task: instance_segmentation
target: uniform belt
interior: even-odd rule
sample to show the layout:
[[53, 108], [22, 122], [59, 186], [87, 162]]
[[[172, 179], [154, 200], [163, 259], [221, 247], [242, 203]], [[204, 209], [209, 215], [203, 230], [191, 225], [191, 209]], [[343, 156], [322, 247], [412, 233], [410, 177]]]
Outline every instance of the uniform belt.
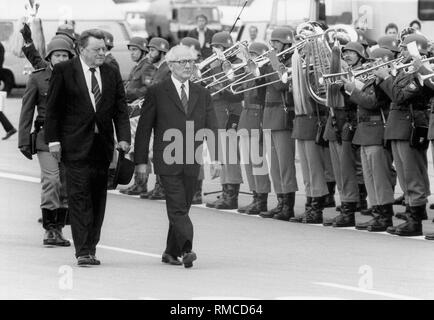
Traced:
[[284, 106], [282, 102], [266, 102], [265, 107], [266, 108], [281, 107], [283, 108]]
[[261, 105], [257, 104], [246, 104], [244, 107], [244, 109], [250, 110], [248, 109], [255, 110], [259, 110], [261, 109]]
[[358, 122], [366, 122], [377, 121], [381, 121], [382, 119], [380, 115], [374, 115], [372, 116], [359, 116], [358, 118]]

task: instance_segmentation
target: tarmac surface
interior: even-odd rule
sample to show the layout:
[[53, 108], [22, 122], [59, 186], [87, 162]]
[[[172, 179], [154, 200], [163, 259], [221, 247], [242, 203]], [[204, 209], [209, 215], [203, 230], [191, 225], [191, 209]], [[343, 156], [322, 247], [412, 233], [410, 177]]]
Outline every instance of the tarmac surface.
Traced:
[[[164, 249], [168, 224], [164, 201], [141, 200], [137, 197], [125, 196], [116, 191], [109, 191], [106, 214], [97, 256], [103, 263], [99, 266], [83, 268], [76, 265], [73, 247], [65, 248], [55, 247], [47, 248], [42, 245], [43, 228], [36, 222], [40, 215], [39, 203], [40, 199], [39, 168], [37, 160], [28, 161], [17, 150], [17, 134], [6, 141], [0, 141], [0, 259], [0, 299], [213, 299], [289, 299], [434, 299], [434, 242], [425, 240], [421, 237], [403, 238], [382, 233], [372, 233], [357, 231], [352, 228], [336, 229], [329, 227], [295, 224], [196, 206], [192, 208], [190, 215], [194, 225], [194, 250], [199, 258], [191, 269], [161, 264], [161, 255]], [[17, 128], [21, 100], [18, 92], [8, 99], [5, 113]], [[300, 167], [297, 162], [297, 174], [299, 189], [296, 199], [296, 213], [302, 213], [305, 199]], [[204, 192], [220, 189], [218, 182], [207, 178], [204, 184]], [[240, 195], [240, 205], [250, 203], [249, 196]], [[270, 195], [269, 208], [276, 203], [275, 195]], [[70, 226], [63, 229], [67, 238], [71, 239]], [[433, 182], [433, 167], [430, 161], [430, 177]], [[334, 215], [334, 209], [327, 209], [326, 215]], [[207, 196], [204, 200], [212, 200], [215, 196]], [[431, 221], [434, 214], [429, 211]], [[248, 191], [245, 184], [241, 189]], [[402, 209], [395, 206], [395, 212]]]

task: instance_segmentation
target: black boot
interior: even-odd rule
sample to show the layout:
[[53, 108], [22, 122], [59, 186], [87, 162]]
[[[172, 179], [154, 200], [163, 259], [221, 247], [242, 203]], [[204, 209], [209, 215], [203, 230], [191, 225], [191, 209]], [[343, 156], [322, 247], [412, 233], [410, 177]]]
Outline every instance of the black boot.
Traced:
[[216, 200], [212, 202], [208, 202], [206, 203], [206, 207], [211, 208], [215, 208], [215, 205], [219, 202], [221, 202], [226, 195], [227, 189], [227, 184], [223, 184], [222, 187], [222, 192], [220, 196], [218, 196]]
[[56, 210], [42, 209], [42, 219], [43, 227], [46, 231], [44, 236], [43, 243], [45, 245], [56, 245], [56, 231], [55, 233], [56, 225]]
[[283, 207], [283, 194], [279, 193], [278, 195], [277, 193], [277, 198], [278, 202], [277, 206], [269, 211], [260, 213], [259, 216], [263, 218], [273, 218], [273, 216], [281, 212]]
[[253, 199], [251, 203], [245, 206], [241, 207], [237, 210], [240, 213], [245, 213], [256, 205], [257, 199], [257, 193], [254, 191], [252, 191], [253, 195]]
[[333, 222], [333, 227], [354, 227], [355, 225], [355, 215], [357, 204], [356, 202], [343, 202], [341, 206], [341, 213], [336, 217], [335, 218]]
[[365, 230], [367, 229], [369, 225], [371, 225], [374, 220], [380, 215], [381, 211], [380, 206], [376, 205], [374, 205], [370, 211], [370, 213], [368, 214], [365, 212], [368, 210], [364, 210], [364, 211], [360, 213], [363, 215], [368, 215], [372, 216], [374, 218], [364, 223], [357, 223], [355, 227], [358, 230]]
[[378, 206], [378, 209], [379, 213], [370, 221], [371, 223], [367, 226], [367, 230], [370, 232], [383, 232], [387, 230], [388, 228], [393, 226], [393, 223], [392, 218], [394, 214], [393, 209], [393, 204], [384, 204], [386, 205], [382, 205]]
[[405, 206], [405, 198], [404, 194], [399, 197], [395, 199], [393, 204], [396, 205], [401, 205]]
[[193, 197], [192, 204], [195, 205], [202, 204], [202, 188], [203, 180], [198, 180], [197, 183], [196, 192]]
[[295, 193], [296, 192], [294, 192], [290, 193], [284, 194], [282, 210], [280, 212], [273, 216], [273, 220], [274, 219], [285, 221], [289, 221], [291, 219], [290, 218], [294, 217], [295, 194]]
[[131, 186], [125, 189], [121, 189], [119, 192], [123, 194], [130, 195], [139, 195], [142, 193], [147, 191], [147, 180], [143, 182], [139, 182], [139, 181], [137, 178], [137, 174], [135, 174], [134, 177], [134, 184]]
[[230, 210], [237, 209], [238, 207], [238, 196], [239, 192], [240, 184], [227, 184], [226, 195], [221, 201], [215, 204], [215, 209], [226, 210]]
[[56, 226], [55, 231], [54, 229], [56, 236], [56, 246], [61, 246], [68, 247], [72, 244], [68, 240], [64, 238], [62, 231], [62, 230], [66, 223], [66, 221], [68, 214], [68, 209], [66, 208], [59, 208], [58, 210], [57, 208]]
[[422, 236], [422, 219], [424, 212], [426, 209], [426, 204], [421, 206], [410, 206], [410, 214], [406, 222], [402, 224], [397, 226], [394, 234], [401, 236]]
[[151, 200], [165, 200], [165, 191], [163, 186], [158, 176], [157, 177], [157, 181], [155, 185], [155, 187], [152, 193], [152, 194], [149, 195], [148, 199]]
[[335, 190], [336, 182], [327, 182], [327, 185], [329, 193], [328, 195], [324, 196], [324, 208], [329, 208], [336, 207], [336, 204], [334, 196], [335, 194]]
[[360, 184], [358, 185], [359, 189], [359, 195], [360, 199], [357, 205], [357, 212], [362, 212], [360, 211], [365, 210], [368, 208], [367, 201], [367, 190], [365, 184]]
[[[290, 220], [288, 221], [295, 223], [302, 223], [307, 214], [309, 213], [312, 208], [312, 197], [307, 196], [306, 199], [305, 208], [305, 212], [304, 212], [300, 215], [290, 218]], [[324, 199], [328, 196], [326, 195], [325, 197], [324, 195]], [[324, 201], [326, 201], [325, 199]]]
[[254, 207], [251, 208], [245, 212], [246, 214], [251, 215], [258, 215], [263, 212], [267, 212], [267, 205], [268, 193], [258, 193], [257, 195], [257, 199]]
[[304, 218], [302, 222], [302, 223], [311, 224], [322, 224], [323, 222], [323, 215], [324, 201], [324, 197], [313, 197], [312, 200], [311, 205], [311, 209]]

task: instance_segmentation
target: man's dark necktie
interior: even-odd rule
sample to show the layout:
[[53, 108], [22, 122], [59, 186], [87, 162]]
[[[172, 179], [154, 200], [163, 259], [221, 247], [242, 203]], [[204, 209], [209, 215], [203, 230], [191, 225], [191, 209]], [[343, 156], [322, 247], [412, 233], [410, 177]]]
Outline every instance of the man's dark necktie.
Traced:
[[188, 100], [185, 90], [185, 86], [183, 83], [181, 86], [181, 101], [184, 108], [186, 115], [188, 111]]
[[101, 99], [101, 93], [99, 85], [95, 75], [96, 70], [97, 69], [93, 68], [88, 69], [90, 70], [92, 74], [91, 79], [91, 84], [92, 90], [91, 90], [94, 96], [95, 102], [95, 108], [97, 108]]

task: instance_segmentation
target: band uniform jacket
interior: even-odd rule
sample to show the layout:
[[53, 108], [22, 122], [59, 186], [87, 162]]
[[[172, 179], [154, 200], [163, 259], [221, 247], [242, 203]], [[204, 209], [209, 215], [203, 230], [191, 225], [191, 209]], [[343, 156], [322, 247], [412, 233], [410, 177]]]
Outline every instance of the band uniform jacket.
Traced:
[[376, 79], [371, 79], [366, 82], [361, 90], [357, 89], [354, 89], [350, 96], [350, 100], [358, 105], [358, 112], [357, 117], [358, 123], [353, 140], [353, 144], [365, 146], [378, 145], [383, 145], [384, 129], [385, 121], [389, 112], [390, 100], [388, 96], [375, 84]]
[[120, 70], [120, 69], [119, 65], [117, 61], [109, 51], [106, 55], [105, 61], [104, 62], [109, 65], [110, 65], [118, 70]]
[[[244, 92], [244, 103], [239, 122], [238, 129], [247, 129], [250, 133], [250, 130], [255, 129], [260, 129], [262, 125], [263, 108], [265, 103], [265, 94], [266, 90], [265, 87], [254, 89]], [[263, 78], [258, 80], [254, 80], [247, 82], [243, 89], [247, 89], [264, 83]]]
[[330, 113], [327, 121], [324, 135], [324, 139], [331, 141], [338, 141], [338, 137], [336, 135], [336, 130], [340, 133], [343, 141], [352, 141], [353, 137], [349, 130], [356, 130], [357, 126], [357, 104], [351, 101], [349, 95], [345, 92], [343, 86], [341, 89], [341, 94], [343, 94], [344, 100], [344, 108], [334, 108], [333, 110], [335, 114], [336, 122], [336, 127], [333, 126], [331, 113]]
[[[196, 161], [194, 154], [202, 144], [203, 139], [195, 138], [198, 131], [205, 128], [212, 130], [215, 135], [217, 134], [217, 125], [216, 116], [212, 105], [212, 101], [208, 90], [197, 84], [190, 82], [189, 92], [188, 109], [187, 114], [185, 111], [174, 84], [171, 78], [170, 78], [158, 84], [151, 86], [148, 91], [142, 108], [135, 139], [135, 160], [136, 164], [144, 164], [148, 163], [149, 148], [149, 143], [152, 131], [154, 131], [153, 154], [153, 163], [156, 174], [163, 175], [179, 175], [196, 176], [199, 174], [200, 166]], [[167, 163], [164, 158], [164, 153], [171, 149], [169, 145], [173, 144], [173, 137], [170, 139], [164, 139], [164, 135], [169, 130], [179, 130], [182, 138], [182, 154], [177, 153], [172, 150], [171, 157], [176, 157], [177, 161], [173, 164]], [[186, 135], [186, 121], [194, 122], [194, 134]], [[194, 150], [187, 150], [186, 145], [186, 139], [194, 139]], [[218, 143], [215, 143], [213, 151], [218, 149]], [[187, 155], [192, 158], [187, 159]], [[193, 146], [193, 142], [189, 145]]]
[[429, 122], [429, 100], [433, 95], [433, 91], [425, 86], [421, 86], [415, 74], [407, 74], [403, 69], [394, 77], [390, 77], [381, 82], [380, 86], [392, 101], [389, 114], [386, 125], [384, 137], [387, 140], [410, 140], [412, 117], [410, 111], [410, 105], [413, 107], [414, 120], [415, 126], [428, 126]]
[[154, 74], [156, 70], [155, 66], [149, 62], [148, 58], [145, 57], [132, 69], [125, 87], [126, 89], [126, 96], [127, 102], [131, 102], [137, 99], [143, 98], [145, 95], [148, 87], [151, 86]]
[[62, 158], [66, 161], [72, 161], [83, 160], [87, 158], [92, 147], [95, 134], [95, 124], [97, 127], [104, 145], [105, 157], [110, 163], [114, 149], [114, 140], [113, 123], [116, 130], [117, 140], [130, 143], [131, 139], [129, 121], [122, 78], [119, 71], [106, 64], [100, 66], [102, 86], [101, 99], [95, 110], [91, 102], [79, 56], [68, 61], [57, 64], [54, 67], [49, 87], [45, 127], [45, 143], [60, 141], [62, 149]]
[[[206, 28], [205, 35], [205, 40], [204, 44], [201, 48], [201, 54], [203, 59], [205, 59], [213, 54], [213, 52], [211, 46], [212, 38], [215, 32], [215, 31], [212, 30], [208, 28]], [[199, 33], [196, 27], [195, 29], [190, 30], [187, 36], [192, 38], [199, 39]]]
[[44, 140], [44, 130], [43, 126], [45, 119], [47, 100], [47, 93], [52, 72], [51, 67], [48, 67], [34, 71], [29, 77], [26, 87], [22, 102], [22, 106], [19, 125], [18, 138], [18, 147], [31, 145], [30, 136], [30, 131], [31, 133], [33, 123], [35, 108], [37, 109], [37, 113], [36, 122], [41, 124], [42, 128], [38, 132], [36, 142], [36, 150], [49, 152], [48, 146]]
[[[285, 84], [280, 81], [276, 83], [268, 85], [266, 89], [265, 105], [263, 119], [263, 129], [278, 130], [293, 130], [288, 125], [292, 126], [294, 115], [294, 107], [293, 96], [289, 89], [289, 83]], [[270, 63], [264, 67], [264, 74], [272, 73], [274, 71]], [[266, 77], [265, 81], [268, 82], [279, 80], [278, 75], [273, 75]], [[283, 62], [286, 67], [291, 67], [291, 59], [288, 58]], [[292, 119], [287, 122], [288, 116], [287, 112], [291, 114]]]
[[[232, 93], [228, 88], [222, 91], [213, 95], [212, 98], [215, 111], [217, 118], [218, 127], [221, 129], [226, 129], [228, 118], [229, 120], [229, 115], [234, 115], [239, 117], [241, 115], [243, 95], [240, 94], [236, 95]], [[211, 75], [216, 75], [216, 79], [222, 77], [223, 68], [222, 67], [222, 62], [216, 61], [211, 64]], [[230, 83], [228, 81], [224, 81], [220, 84], [212, 87], [212, 91], [216, 92], [224, 86], [226, 86]], [[237, 64], [243, 62], [238, 58], [232, 58], [228, 60], [233, 64]]]
[[429, 121], [428, 138], [430, 140], [434, 140], [434, 97], [431, 97], [430, 102], [430, 117]]

